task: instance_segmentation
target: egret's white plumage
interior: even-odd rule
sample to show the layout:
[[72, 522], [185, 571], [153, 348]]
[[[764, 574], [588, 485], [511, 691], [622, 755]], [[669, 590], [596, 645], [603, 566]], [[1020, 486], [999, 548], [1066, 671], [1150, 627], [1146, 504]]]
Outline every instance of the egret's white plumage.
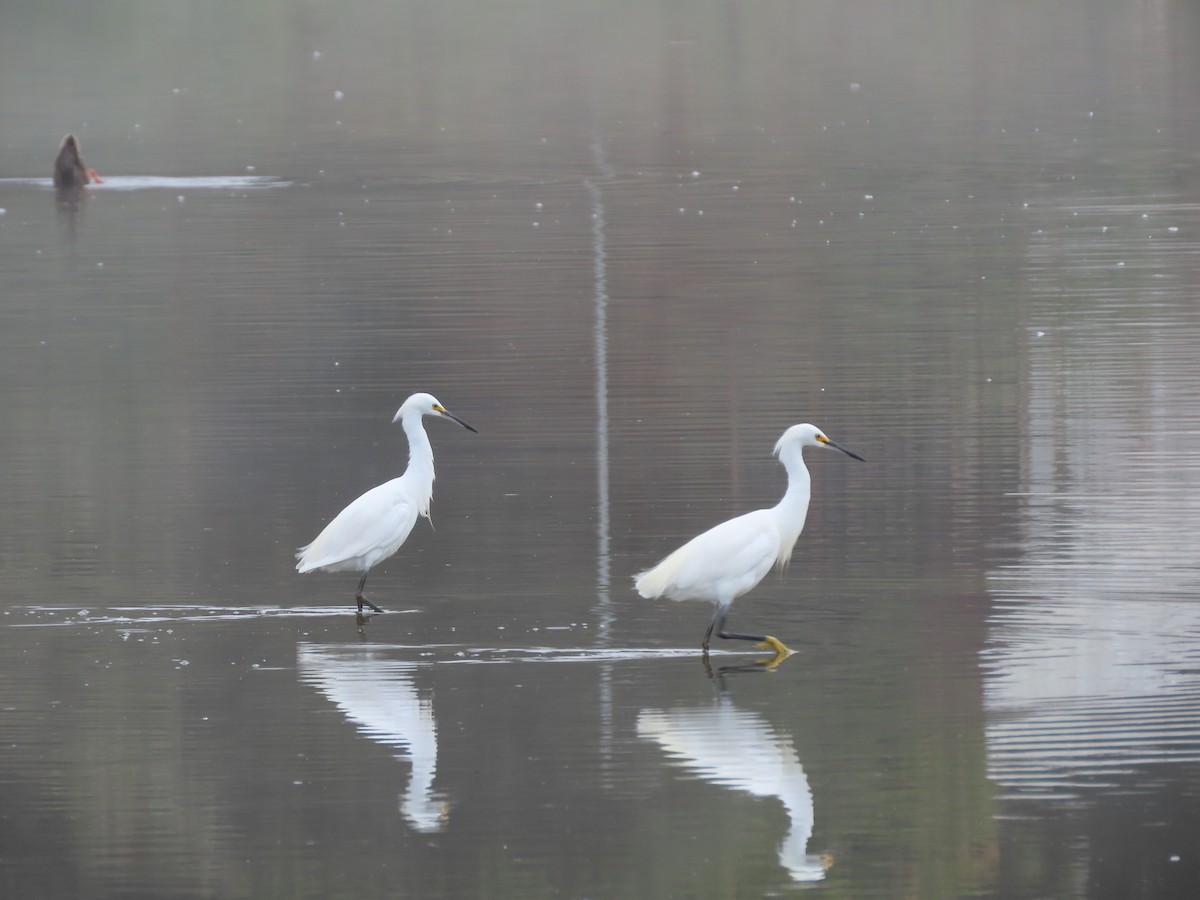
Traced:
[[398, 410], [393, 420], [401, 422], [409, 443], [409, 463], [403, 475], [367, 491], [344, 508], [311, 543], [297, 551], [297, 571], [303, 573], [316, 570], [332, 572], [355, 571], [362, 573], [356, 596], [360, 613], [364, 604], [379, 612], [383, 611], [362, 595], [367, 575], [373, 566], [397, 552], [411, 532], [419, 516], [428, 517], [435, 476], [431, 444], [421, 420], [426, 415], [446, 417], [474, 432], [474, 428], [445, 409], [439, 401], [428, 393], [416, 393], [409, 397]]
[[863, 457], [831, 441], [813, 424], [797, 424], [786, 430], [775, 446], [775, 452], [788, 474], [788, 487], [781, 501], [774, 507], [753, 511], [722, 523], [692, 539], [653, 567], [635, 576], [635, 588], [642, 597], [709, 601], [715, 604], [714, 615], [701, 645], [706, 653], [714, 628], [719, 637], [764, 642], [780, 653], [788, 649], [774, 637], [724, 632], [724, 623], [732, 602], [755, 587], [774, 565], [786, 567], [804, 524], [811, 495], [810, 476], [803, 459], [803, 448], [810, 446], [835, 448], [858, 460]]

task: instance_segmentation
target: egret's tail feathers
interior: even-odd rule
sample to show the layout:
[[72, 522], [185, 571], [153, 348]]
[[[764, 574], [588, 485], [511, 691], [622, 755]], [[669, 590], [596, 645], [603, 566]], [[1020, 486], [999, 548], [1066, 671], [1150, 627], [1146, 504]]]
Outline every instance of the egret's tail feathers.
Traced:
[[671, 586], [676, 573], [678, 553], [673, 553], [655, 566], [638, 574], [634, 580], [635, 589], [644, 599], [651, 599], [663, 597]]
[[640, 596], [646, 599], [654, 598], [658, 595], [651, 586], [652, 580], [653, 570], [649, 570], [634, 576], [634, 585], [635, 589]]

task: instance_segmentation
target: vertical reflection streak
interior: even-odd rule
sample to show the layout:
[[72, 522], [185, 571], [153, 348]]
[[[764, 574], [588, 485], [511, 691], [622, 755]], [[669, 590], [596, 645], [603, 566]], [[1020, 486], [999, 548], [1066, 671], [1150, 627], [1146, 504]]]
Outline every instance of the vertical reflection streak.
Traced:
[[[611, 573], [610, 548], [610, 518], [608, 416], [607, 315], [608, 299], [607, 291], [605, 211], [601, 186], [592, 180], [586, 180], [584, 184], [591, 201], [594, 299], [594, 327], [597, 499], [597, 554], [598, 644], [606, 644], [613, 616], [609, 593]], [[603, 144], [599, 137], [594, 137], [591, 147], [594, 165], [601, 179], [611, 179], [614, 173], [605, 156]]]
[[[610, 643], [610, 629], [614, 618], [610, 594], [611, 567], [610, 554], [610, 499], [609, 484], [608, 405], [607, 264], [604, 199], [600, 185], [590, 179], [583, 182], [591, 200], [594, 299], [594, 339], [596, 418], [597, 536], [597, 614], [596, 645], [603, 648]], [[613, 769], [613, 727], [612, 665], [602, 665], [599, 675], [600, 756], [603, 768], [611, 776]], [[615, 174], [605, 155], [603, 141], [595, 134], [591, 144], [593, 163], [599, 178], [609, 181]]]

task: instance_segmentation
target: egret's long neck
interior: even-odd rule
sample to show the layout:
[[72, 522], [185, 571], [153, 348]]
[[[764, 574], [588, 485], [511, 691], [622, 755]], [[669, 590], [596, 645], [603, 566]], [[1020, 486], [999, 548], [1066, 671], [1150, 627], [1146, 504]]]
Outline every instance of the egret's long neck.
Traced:
[[785, 468], [788, 478], [788, 487], [782, 499], [774, 508], [782, 537], [779, 561], [781, 565], [785, 565], [791, 555], [792, 549], [803, 528], [810, 497], [810, 474], [803, 461], [802, 447], [796, 444], [792, 444], [783, 448], [780, 454], [780, 461]]
[[402, 420], [402, 425], [409, 443], [409, 462], [403, 477], [412, 485], [414, 496], [418, 499], [420, 514], [429, 518], [429, 507], [432, 496], [435, 473], [432, 447], [421, 420], [421, 415], [405, 415]]
[[797, 511], [801, 517], [806, 513], [810, 496], [810, 474], [803, 460], [802, 447], [794, 444], [784, 448], [780, 455], [780, 461], [785, 468], [788, 478], [788, 487], [779, 505], [780, 508], [786, 508], [788, 512]]
[[812, 796], [802, 769], [799, 769], [799, 782], [786, 785], [780, 795], [792, 825], [779, 846], [779, 861], [791, 871], [794, 877], [801, 877], [805, 880], [816, 880], [823, 876], [824, 868], [820, 856], [808, 854], [808, 847], [814, 824], [814, 813]]

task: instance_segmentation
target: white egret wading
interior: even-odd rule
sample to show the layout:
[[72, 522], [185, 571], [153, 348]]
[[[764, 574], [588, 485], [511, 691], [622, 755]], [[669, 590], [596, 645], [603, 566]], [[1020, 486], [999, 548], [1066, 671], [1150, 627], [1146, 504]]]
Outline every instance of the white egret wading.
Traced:
[[774, 564], [785, 568], [804, 525], [811, 494], [810, 476], [803, 459], [803, 449], [810, 446], [836, 449], [861, 462], [863, 457], [831, 441], [813, 424], [797, 424], [786, 430], [773, 449], [788, 473], [788, 487], [781, 501], [772, 508], [753, 511], [722, 523], [690, 540], [655, 566], [635, 576], [635, 588], [643, 598], [712, 601], [716, 608], [701, 645], [706, 656], [713, 631], [721, 638], [755, 641], [781, 655], [791, 651], [775, 637], [725, 631], [725, 622], [733, 601], [757, 586]]
[[384, 611], [365, 597], [363, 591], [369, 571], [374, 565], [396, 553], [410, 534], [419, 515], [428, 518], [435, 474], [432, 448], [421, 419], [427, 415], [449, 418], [474, 433], [476, 429], [444, 408], [438, 400], [428, 393], [416, 393], [409, 397], [398, 410], [392, 422], [400, 421], [410, 444], [409, 462], [404, 474], [364, 493], [342, 510], [309, 545], [298, 549], [296, 570], [301, 573], [317, 570], [330, 572], [355, 571], [362, 573], [356, 593], [359, 614], [365, 604], [378, 613]]

